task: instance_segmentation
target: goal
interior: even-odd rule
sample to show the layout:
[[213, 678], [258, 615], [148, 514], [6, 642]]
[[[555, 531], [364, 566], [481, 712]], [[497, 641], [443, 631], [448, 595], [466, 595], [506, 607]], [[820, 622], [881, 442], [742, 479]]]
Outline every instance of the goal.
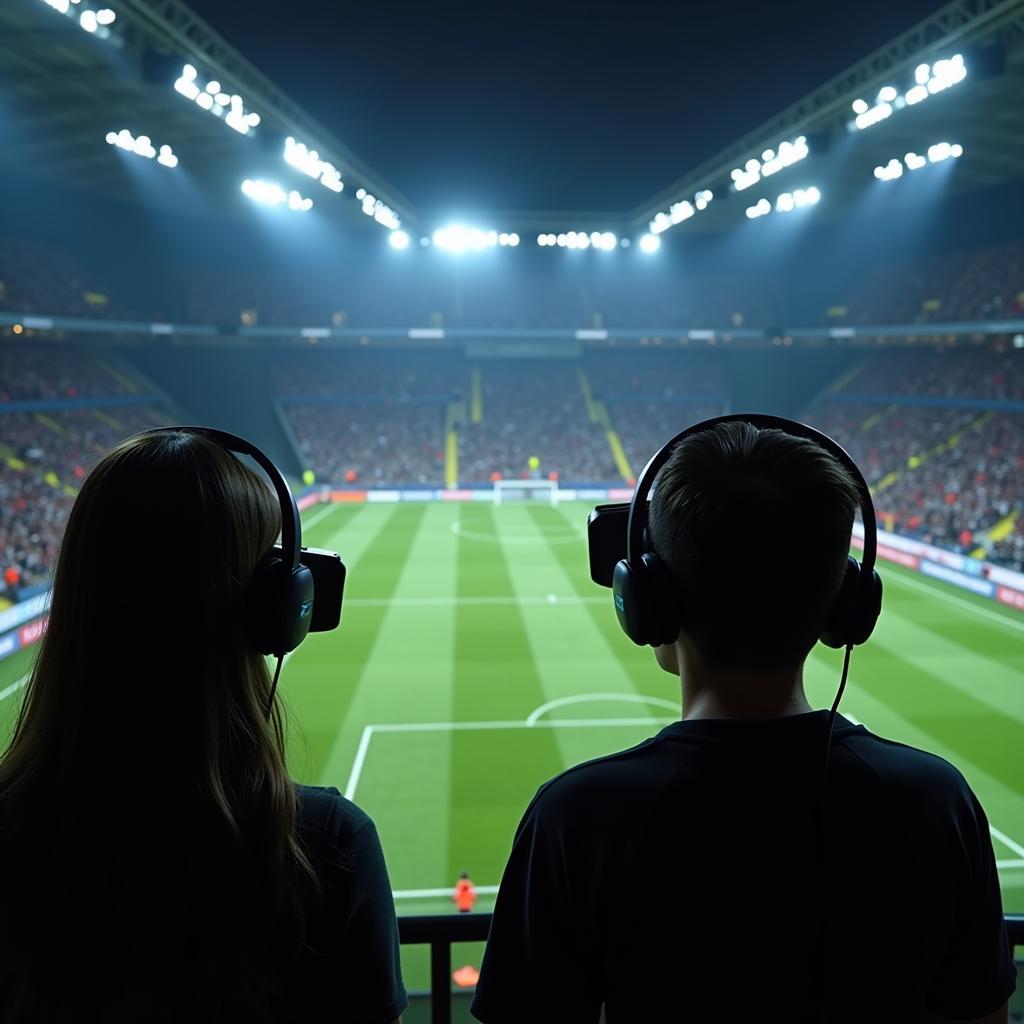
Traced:
[[494, 482], [493, 488], [494, 504], [499, 506], [510, 501], [543, 501], [553, 506], [557, 506], [559, 492], [557, 480], [524, 480], [502, 479]]

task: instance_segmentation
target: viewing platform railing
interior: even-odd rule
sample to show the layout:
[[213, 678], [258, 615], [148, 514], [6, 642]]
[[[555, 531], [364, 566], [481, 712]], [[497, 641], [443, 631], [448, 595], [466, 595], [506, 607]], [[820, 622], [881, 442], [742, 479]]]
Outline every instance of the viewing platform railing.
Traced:
[[[486, 941], [491, 919], [491, 913], [465, 913], [440, 915], [404, 916], [398, 919], [401, 945], [430, 945], [431, 984], [430, 988], [432, 1024], [452, 1024], [452, 963], [451, 948], [453, 943]], [[1015, 947], [1024, 947], [1024, 914], [1012, 914], [1005, 917], [1011, 945]]]

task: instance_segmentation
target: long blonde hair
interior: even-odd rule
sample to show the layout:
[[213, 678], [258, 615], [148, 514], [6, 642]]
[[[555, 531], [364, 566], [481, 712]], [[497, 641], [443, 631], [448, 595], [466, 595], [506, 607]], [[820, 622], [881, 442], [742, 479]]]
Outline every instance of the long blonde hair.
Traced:
[[302, 898], [316, 880], [298, 837], [296, 791], [286, 772], [282, 718], [272, 693], [266, 662], [246, 641], [246, 582], [276, 539], [280, 514], [276, 499], [260, 477], [220, 446], [196, 434], [169, 431], [126, 439], [89, 474], [70, 514], [55, 571], [47, 632], [41, 644], [11, 743], [0, 759], [0, 862], [12, 886], [5, 895], [0, 933], [0, 1018], [25, 1022], [83, 1020], [90, 1004], [102, 1021], [270, 1021], [284, 990], [288, 964], [303, 943]]

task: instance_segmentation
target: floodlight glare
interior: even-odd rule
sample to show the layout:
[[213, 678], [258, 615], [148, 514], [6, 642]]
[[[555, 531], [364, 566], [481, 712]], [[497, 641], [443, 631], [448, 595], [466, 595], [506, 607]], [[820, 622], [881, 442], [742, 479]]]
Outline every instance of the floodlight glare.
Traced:
[[102, 26], [108, 26], [114, 23], [116, 19], [116, 13], [112, 10], [108, 8], [104, 8], [97, 12], [96, 17], [98, 24]]
[[84, 10], [79, 17], [79, 22], [82, 28], [89, 33], [93, 33], [97, 30], [98, 24], [96, 13], [90, 10]]
[[276, 183], [259, 180], [245, 179], [241, 186], [243, 193], [256, 202], [266, 205], [274, 206], [287, 205], [289, 209], [298, 212], [305, 212], [311, 209], [313, 204], [312, 200], [308, 198], [303, 198], [296, 190], [286, 193], [282, 187]]
[[185, 64], [179, 77], [174, 84], [175, 91], [192, 101], [201, 108], [223, 119], [224, 123], [241, 134], [248, 134], [251, 129], [259, 125], [260, 117], [254, 112], [245, 112], [242, 96], [228, 94], [222, 89], [220, 81], [212, 80], [201, 88], [198, 81], [198, 71], [193, 64]]
[[651, 254], [655, 252], [660, 248], [661, 242], [660, 238], [656, 235], [647, 233], [641, 236], [639, 244], [641, 249], [644, 253]]
[[339, 172], [333, 164], [320, 158], [318, 152], [289, 136], [285, 141], [284, 160], [308, 176], [317, 180], [328, 189], [339, 194], [344, 186]]
[[869, 106], [867, 102], [861, 98], [859, 98], [853, 101], [852, 106], [853, 112], [856, 114], [861, 114], [866, 113], [869, 108]]
[[410, 243], [409, 235], [405, 231], [400, 229], [396, 229], [389, 234], [389, 243], [392, 248], [400, 251], [407, 249]]

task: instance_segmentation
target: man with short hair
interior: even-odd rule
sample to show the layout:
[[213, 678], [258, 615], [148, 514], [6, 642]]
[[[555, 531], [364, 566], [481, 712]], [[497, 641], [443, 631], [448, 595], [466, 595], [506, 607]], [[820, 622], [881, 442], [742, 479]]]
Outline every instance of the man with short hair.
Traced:
[[858, 490], [847, 469], [811, 440], [732, 421], [689, 436], [678, 444], [657, 479], [649, 514], [649, 545], [667, 566], [681, 630], [675, 642], [656, 648], [657, 663], [681, 680], [683, 717], [637, 747], [571, 768], [540, 788], [519, 826], [500, 889], [473, 1012], [485, 1024], [530, 1020], [596, 1023], [603, 1005], [608, 1023], [748, 1021], [829, 1022], [1005, 1021], [1015, 975], [1002, 916], [998, 878], [985, 814], [961, 774], [941, 758], [876, 736], [840, 716], [836, 717], [826, 784], [824, 774], [828, 711], [812, 711], [803, 690], [803, 662], [830, 621], [847, 561]]

